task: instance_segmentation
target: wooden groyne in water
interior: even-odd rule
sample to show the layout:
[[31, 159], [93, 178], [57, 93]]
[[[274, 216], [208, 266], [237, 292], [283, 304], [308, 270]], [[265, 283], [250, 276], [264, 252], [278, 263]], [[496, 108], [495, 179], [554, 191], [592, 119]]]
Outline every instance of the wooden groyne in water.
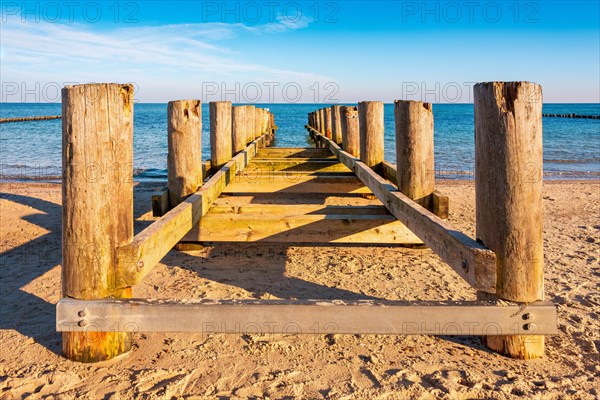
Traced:
[[[132, 349], [132, 333], [147, 332], [314, 334], [465, 335], [484, 336], [484, 343], [494, 351], [518, 359], [538, 358], [544, 354], [544, 335], [558, 333], [555, 306], [543, 301], [542, 170], [542, 115], [541, 86], [527, 82], [494, 82], [475, 84], [476, 240], [453, 227], [447, 220], [448, 198], [435, 190], [433, 112], [430, 103], [397, 100], [394, 105], [397, 164], [384, 161], [384, 111], [382, 101], [359, 102], [357, 106], [327, 106], [309, 113], [306, 127], [316, 148], [270, 148], [277, 129], [273, 113], [255, 106], [236, 106], [224, 101], [210, 103], [210, 163], [201, 163], [201, 103], [197, 99], [172, 101], [167, 107], [168, 189], [153, 199], [153, 209], [160, 217], [135, 236], [133, 226], [133, 85], [99, 84], [70, 86], [63, 89], [63, 184], [62, 299], [57, 303], [56, 326], [63, 334], [63, 353], [72, 361], [95, 362], [109, 359]], [[216, 299], [170, 300], [131, 299], [132, 291], [171, 249], [191, 250], [207, 242], [307, 243], [328, 246], [344, 244], [428, 246], [476, 292], [478, 301], [412, 301], [315, 299], [247, 300]], [[536, 102], [521, 101], [533, 92]], [[116, 104], [105, 107], [109, 99], [117, 99]]]
[[588, 119], [600, 119], [600, 115], [580, 115], [571, 113], [569, 114], [559, 114], [549, 113], [545, 113], [541, 115], [544, 117], [548, 117], [567, 118]]
[[38, 116], [30, 117], [8, 118], [0, 118], [0, 123], [17, 122], [36, 121], [45, 120], [49, 120], [60, 119], [63, 117], [60, 115], [55, 115], [53, 116]]

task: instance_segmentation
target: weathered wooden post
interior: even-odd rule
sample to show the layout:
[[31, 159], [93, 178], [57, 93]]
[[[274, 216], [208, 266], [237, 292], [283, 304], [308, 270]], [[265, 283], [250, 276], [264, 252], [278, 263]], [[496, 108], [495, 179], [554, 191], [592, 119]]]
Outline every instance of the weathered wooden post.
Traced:
[[342, 138], [341, 119], [340, 110], [341, 106], [337, 105], [333, 105], [331, 108], [332, 132], [332, 140], [337, 144], [342, 144]]
[[246, 114], [246, 145], [253, 141], [254, 140], [255, 122], [255, 106], [248, 105], [243, 107], [247, 108], [246, 109], [245, 116]]
[[340, 111], [342, 138], [342, 146], [344, 150], [356, 157], [360, 156], [359, 122], [357, 106], [341, 106]]
[[331, 139], [332, 137], [332, 125], [331, 108], [327, 107], [324, 110], [324, 125], [325, 135], [326, 137]]
[[384, 160], [384, 106], [382, 102], [376, 101], [364, 101], [358, 103], [360, 146], [360, 158], [365, 164], [376, 170]]
[[[542, 178], [543, 165], [542, 152], [542, 90], [540, 85], [528, 82], [489, 82], [476, 84], [474, 89], [475, 137], [476, 235], [478, 240], [495, 252], [497, 259], [497, 272], [496, 295], [501, 299], [525, 303], [544, 299], [543, 271], [543, 233]], [[544, 352], [544, 336], [534, 335], [534, 329], [530, 335], [509, 335], [487, 336], [482, 339], [488, 347], [500, 353], [514, 358], [527, 359], [541, 357]], [[535, 325], [535, 321], [523, 321], [523, 331]]]
[[233, 153], [234, 155], [238, 153], [243, 150], [246, 146], [247, 130], [247, 119], [246, 112], [247, 108], [244, 106], [236, 106], [232, 108], [232, 127]]
[[215, 173], [232, 158], [232, 106], [230, 101], [219, 101], [217, 102], [210, 102], [209, 106], [210, 114], [210, 135], [211, 157], [212, 172]]
[[254, 128], [253, 139], [254, 139], [258, 138], [261, 134], [261, 111], [262, 109], [258, 107], [255, 107], [255, 113]]
[[[131, 242], [133, 237], [133, 86], [118, 84], [85, 84], [62, 88], [62, 167], [63, 173], [62, 196], [62, 296], [85, 300], [109, 298], [131, 298], [131, 289], [118, 281], [116, 268], [117, 248]], [[69, 359], [81, 362], [95, 362], [110, 359], [131, 349], [131, 332], [93, 332], [93, 327], [85, 332], [63, 332], [63, 353]], [[85, 309], [78, 314], [85, 323]]]
[[168, 150], [167, 165], [169, 202], [171, 207], [175, 207], [188, 196], [196, 191], [202, 185], [203, 179], [202, 169], [201, 138], [202, 125], [201, 118], [201, 102], [197, 100], [180, 100], [168, 102]]
[[322, 108], [318, 110], [319, 114], [319, 129], [318, 131], [323, 135], [325, 135], [325, 130], [326, 132], [325, 125], [325, 113], [324, 108]]
[[435, 183], [434, 162], [434, 121], [431, 103], [426, 103], [415, 101], [396, 100], [394, 104], [397, 168], [397, 181], [399, 190], [410, 198], [426, 208], [431, 209], [431, 195], [434, 190]]

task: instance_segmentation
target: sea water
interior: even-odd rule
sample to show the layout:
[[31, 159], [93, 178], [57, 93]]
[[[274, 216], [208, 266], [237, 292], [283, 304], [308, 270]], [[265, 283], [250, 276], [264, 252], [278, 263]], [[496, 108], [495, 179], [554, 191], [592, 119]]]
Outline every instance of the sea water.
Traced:
[[[61, 175], [61, 120], [0, 123], [0, 180], [59, 180]], [[600, 120], [543, 117], [544, 166], [544, 179], [600, 179]], [[474, 179], [474, 117], [472, 104], [433, 104], [434, 120], [435, 162], [436, 177], [444, 179]], [[134, 108], [134, 157], [135, 179], [139, 181], [166, 180], [167, 140], [167, 104], [135, 103]], [[258, 104], [274, 113], [278, 129], [273, 147], [310, 147], [311, 143], [305, 128], [308, 113], [324, 106], [317, 104]], [[52, 115], [61, 115], [61, 104], [21, 103], [0, 103], [0, 118]], [[543, 113], [594, 115], [600, 115], [600, 104], [544, 104]], [[395, 163], [395, 145], [393, 104], [386, 104], [384, 108], [385, 128], [385, 159]], [[202, 152], [204, 160], [210, 159], [208, 103], [202, 105]]]

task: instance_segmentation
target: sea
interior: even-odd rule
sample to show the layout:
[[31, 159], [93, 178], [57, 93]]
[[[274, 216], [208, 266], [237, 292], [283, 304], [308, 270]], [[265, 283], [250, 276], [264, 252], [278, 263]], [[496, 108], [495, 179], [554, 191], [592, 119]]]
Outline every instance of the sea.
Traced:
[[[53, 120], [6, 123], [0, 123], [0, 181], [61, 181], [61, 119]], [[543, 117], [544, 179], [549, 180], [555, 179], [578, 180], [600, 179], [600, 119], [582, 119]], [[474, 180], [474, 121], [473, 104], [434, 104], [435, 171], [438, 179]], [[135, 103], [134, 108], [134, 168], [136, 181], [167, 181], [167, 104]], [[267, 108], [275, 114], [275, 121], [278, 128], [273, 147], [312, 147], [308, 134], [304, 128], [308, 113], [324, 106], [320, 104], [256, 104], [260, 107]], [[61, 115], [61, 103], [0, 103], [0, 118], [52, 115]], [[600, 115], [600, 104], [553, 104], [543, 104], [543, 113], [559, 114]], [[386, 104], [384, 108], [385, 126], [385, 159], [395, 163], [395, 142], [393, 104]], [[210, 159], [208, 103], [202, 105], [202, 154], [204, 160]]]

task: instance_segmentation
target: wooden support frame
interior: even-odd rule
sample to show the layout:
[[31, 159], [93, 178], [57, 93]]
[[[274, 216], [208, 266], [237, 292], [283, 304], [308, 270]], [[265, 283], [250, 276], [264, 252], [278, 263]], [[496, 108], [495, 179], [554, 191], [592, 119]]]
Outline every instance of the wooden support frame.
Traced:
[[495, 293], [496, 287], [496, 254], [476, 241], [457, 230], [440, 218], [399, 192], [396, 187], [392, 185], [357, 158], [344, 151], [331, 140], [315, 132], [320, 141], [327, 144], [329, 148], [343, 164], [355, 172], [358, 177], [388, 209], [392, 214], [404, 224], [429, 247], [437, 254], [468, 283], [477, 290], [490, 293]]
[[110, 332], [116, 329], [132, 332], [194, 332], [206, 334], [219, 333], [247, 334], [266, 333], [295, 334], [349, 334], [438, 335], [512, 335], [557, 334], [556, 309], [552, 304], [545, 302], [532, 303], [522, 307], [516, 303], [470, 302], [430, 302], [314, 300], [296, 301], [283, 300], [185, 301], [143, 300], [139, 299], [125, 300], [112, 299], [85, 301], [70, 299], [61, 299], [57, 305], [57, 330], [67, 332]]

